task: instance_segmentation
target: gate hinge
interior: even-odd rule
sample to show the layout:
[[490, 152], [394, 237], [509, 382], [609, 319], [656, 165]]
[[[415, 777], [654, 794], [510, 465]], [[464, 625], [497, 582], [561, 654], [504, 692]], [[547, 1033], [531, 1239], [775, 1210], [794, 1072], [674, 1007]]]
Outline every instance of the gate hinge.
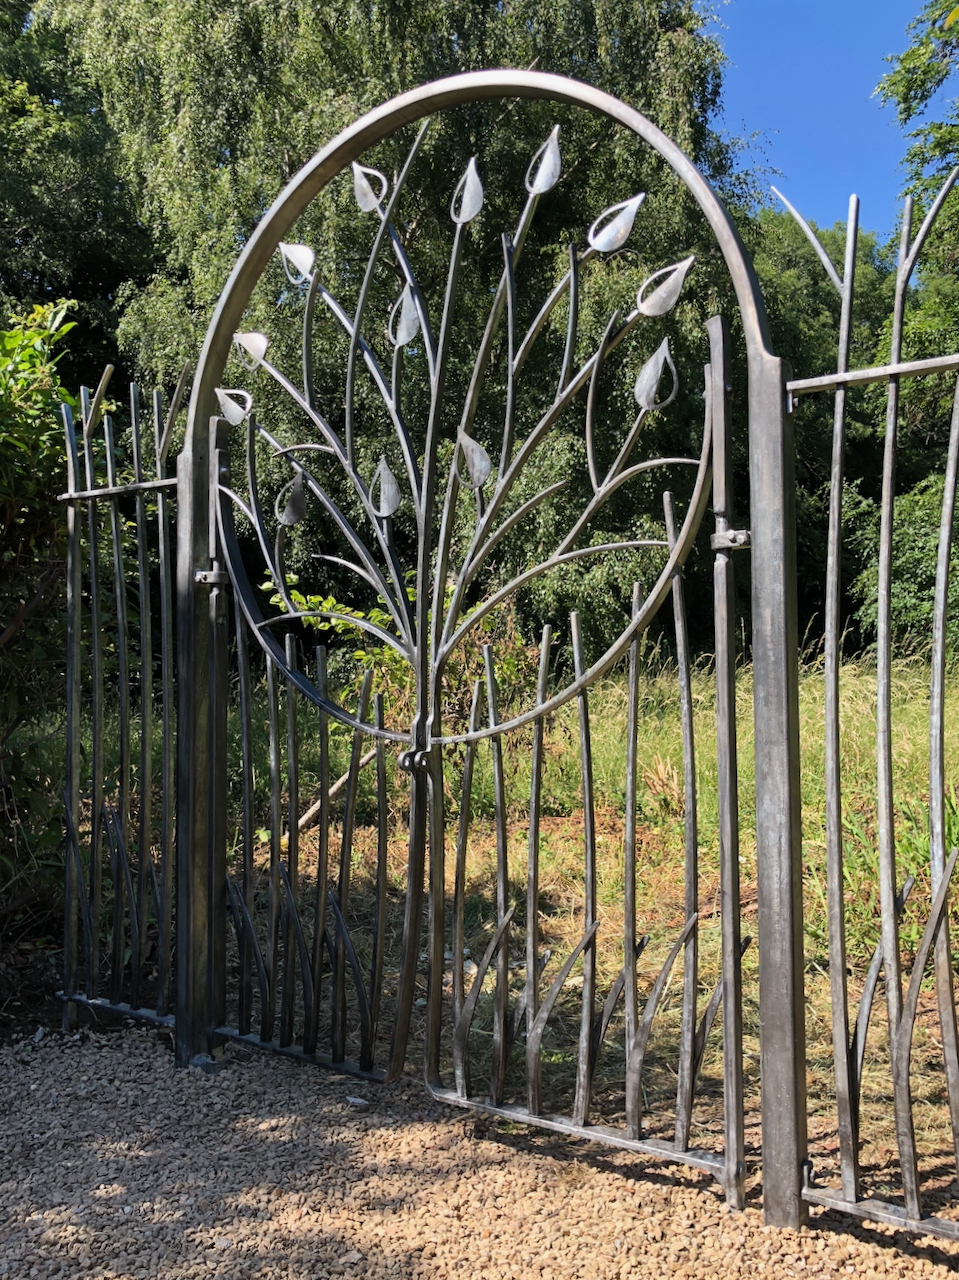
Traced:
[[417, 769], [425, 769], [429, 766], [431, 755], [430, 750], [413, 749], [399, 754], [397, 761], [399, 768], [410, 773]]
[[195, 574], [195, 581], [197, 584], [214, 586], [225, 585], [229, 584], [229, 574], [224, 570], [211, 570], [207, 571], [197, 571]]
[[729, 530], [713, 534], [710, 539], [711, 550], [734, 550], [748, 548], [751, 543], [751, 534], [749, 530]]

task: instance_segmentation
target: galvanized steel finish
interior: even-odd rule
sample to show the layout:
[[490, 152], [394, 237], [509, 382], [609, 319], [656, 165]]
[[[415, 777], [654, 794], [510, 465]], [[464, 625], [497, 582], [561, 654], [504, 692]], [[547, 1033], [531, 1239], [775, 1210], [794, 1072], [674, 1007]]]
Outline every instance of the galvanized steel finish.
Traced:
[[[64, 1025], [69, 1025], [71, 1003], [101, 1004], [172, 1025], [174, 884], [173, 877], [173, 767], [175, 756], [173, 613], [170, 488], [176, 483], [165, 475], [171, 430], [187, 384], [185, 376], [165, 418], [159, 396], [153, 397], [152, 448], [144, 453], [139, 390], [131, 386], [129, 475], [120, 483], [112, 419], [102, 408], [113, 368], [108, 367], [92, 400], [86, 388], [81, 393], [82, 423], [63, 407], [69, 485], [66, 493], [68, 610]], [[105, 648], [116, 655], [116, 676], [106, 686]], [[109, 589], [99, 576], [105, 559], [112, 570]], [[130, 623], [130, 593], [135, 601], [136, 625]], [[133, 519], [121, 503], [124, 498], [132, 499]], [[159, 636], [152, 632], [152, 617], [159, 617]], [[104, 513], [110, 535], [104, 540]]]
[[[769, 345], [760, 290], [730, 218], [692, 164], [638, 112], [590, 87], [542, 73], [490, 71], [456, 77], [406, 93], [348, 127], [299, 172], [252, 232], [216, 308], [196, 373], [176, 484], [177, 754], [173, 752], [172, 482], [165, 474], [173, 420], [154, 402], [154, 465], [141, 447], [139, 399], [133, 397], [129, 479], [121, 476], [103, 393], [84, 397], [82, 432], [68, 419], [69, 640], [66, 1001], [101, 1001], [169, 1022], [175, 994], [178, 1061], [206, 1061], [230, 1037], [379, 1079], [398, 1076], [417, 1047], [432, 1094], [452, 1104], [708, 1169], [741, 1207], [745, 1172], [741, 934], [733, 553], [751, 547], [764, 1209], [770, 1223], [799, 1226], [811, 1202], [916, 1230], [959, 1237], [955, 1223], [929, 1213], [912, 1113], [911, 1054], [923, 973], [933, 970], [949, 1110], [959, 1155], [959, 1047], [947, 914], [957, 851], [948, 847], [945, 754], [946, 615], [959, 457], [959, 391], [951, 425], [938, 551], [930, 691], [929, 897], [911, 971], [905, 973], [899, 917], [914, 885], [897, 874], [892, 625], [894, 503], [901, 379], [959, 368], [959, 356], [903, 360], [904, 315], [920, 252], [958, 175], [951, 175], [915, 235], [905, 207], [887, 364], [851, 371], [859, 202], [851, 200], [842, 273], [791, 205], [842, 300], [835, 370], [786, 382]], [[750, 529], [738, 528], [732, 505], [728, 392], [734, 350], [723, 318], [709, 319], [701, 430], [688, 456], [643, 456], [643, 427], [675, 399], [678, 375], [662, 333], [696, 264], [687, 249], [652, 269], [632, 304], [586, 352], [580, 316], [590, 284], [643, 227], [644, 193], [612, 191], [608, 208], [584, 210], [574, 243], [549, 246], [560, 266], [543, 296], [529, 296], [527, 267], [541, 209], [569, 166], [560, 130], [545, 131], [515, 198], [515, 222], [495, 229], [498, 259], [478, 342], [464, 351], [457, 309], [476, 245], [472, 229], [496, 180], [479, 154], [446, 181], [450, 205], [444, 280], [428, 288], [417, 275], [417, 234], [403, 209], [435, 115], [498, 99], [537, 99], [596, 112], [668, 164], [698, 205], [728, 268], [746, 344]], [[800, 396], [834, 394], [825, 627], [826, 860], [839, 1186], [822, 1185], [807, 1158], [792, 412]], [[880, 935], [854, 1015], [846, 937], [840, 711], [842, 498], [849, 389], [873, 381], [887, 384], [879, 559], [876, 742]], [[524, 701], [506, 694], [498, 648], [488, 643], [454, 706], [451, 666], [523, 587], [558, 567], [637, 550], [659, 558], [621, 634], [599, 652], [587, 644], [585, 619], [569, 618], [567, 677], [549, 626], [540, 639]], [[637, 825], [643, 633], [671, 602], [683, 742], [683, 896], [681, 920], [668, 938], [645, 934]], [[701, 993], [706, 948], [699, 896], [699, 795], [683, 567], [712, 501], [721, 957], [715, 989]], [[547, 726], [562, 707], [574, 731], [582, 798], [582, 895], [575, 938], [560, 955], [550, 941], [542, 891]], [[615, 668], [624, 674], [628, 697], [622, 897], [613, 924], [599, 884], [594, 683]], [[511, 538], [564, 487], [532, 483], [537, 457], [581, 408], [583, 496], [579, 509], [535, 560], [478, 591]], [[903, 1203], [871, 1194], [860, 1159], [862, 1081], [882, 979]], [[353, 272], [325, 279], [311, 246], [292, 241], [297, 218], [326, 190], [351, 199], [369, 251]], [[353, 627], [408, 674], [412, 713], [401, 723], [372, 671], [341, 697], [322, 631]], [[243, 318], [277, 261], [284, 267], [283, 306], [301, 308], [303, 345], [293, 360]], [[494, 797], [487, 885], [489, 928], [481, 954], [469, 955], [470, 858], [483, 779]], [[305, 603], [289, 580], [290, 556], [309, 550], [380, 608], [359, 613], [336, 599]], [[722, 1015], [722, 1141], [694, 1148], [696, 1106], [716, 1015]], [[634, 537], [594, 540], [597, 519], [615, 494], [647, 494], [656, 478], [655, 508], [638, 510]], [[676, 1101], [649, 1107], [646, 1086], [665, 1039], [671, 986], [679, 992], [670, 1048]], [[531, 354], [562, 327], [553, 384], [531, 411]], [[629, 382], [636, 410], [626, 425], [604, 419], [603, 392], [616, 378]], [[520, 758], [528, 807], [519, 876], [509, 819]], [[399, 137], [407, 148], [389, 177], [374, 168], [370, 148]], [[388, 840], [400, 807], [408, 834], [402, 875]], [[598, 959], [614, 927], [619, 958], [611, 975]], [[336, 387], [319, 355], [340, 343]], [[363, 826], [376, 833], [361, 871]], [[390, 271], [397, 287], [386, 304], [381, 283]]]
[[[273, 840], [267, 900], [260, 909], [250, 900], [251, 868], [246, 854], [242, 883], [229, 882], [228, 899], [245, 973], [252, 961], [259, 978], [259, 1040], [277, 1048], [392, 1077], [404, 1067], [420, 979], [424, 978], [426, 1077], [436, 1097], [693, 1163], [718, 1175], [732, 1204], [743, 1203], [743, 1147], [734, 699], [726, 693], [719, 741], [723, 761], [723, 978], [704, 1011], [697, 1008], [698, 862], [693, 731], [681, 569], [707, 505], [713, 452], [725, 463], [728, 338], [721, 322], [712, 321], [700, 455], [630, 462], [645, 419], [675, 399], [678, 378], [667, 343], [633, 357], [637, 416], [605, 469], [598, 464], [598, 394], [611, 353], [642, 332], [644, 318], [666, 316], [679, 299], [692, 257], [662, 267], [641, 287], [632, 313], [611, 319], [598, 349], [576, 365], [581, 268], [626, 244], [645, 197], [635, 192], [593, 219], [583, 252], [570, 245], [568, 270], [521, 331], [518, 326], [517, 273], [537, 206], [562, 176], [561, 141], [555, 128], [531, 161], [516, 228], [503, 238], [503, 268], [462, 405], [449, 405], [447, 374], [469, 226], [483, 205], [482, 157], [471, 161], [451, 194], [452, 248], [443, 299], [424, 299], [399, 230], [403, 191], [426, 132], [417, 135], [394, 183], [354, 160], [346, 175], [361, 213], [372, 217], [370, 254], [355, 303], [347, 306], [321, 279], [309, 246], [279, 242], [302, 203], [303, 174], [267, 216], [290, 283], [304, 294], [302, 378], [271, 363], [269, 335], [240, 329], [232, 337], [250, 381], [242, 388], [213, 385], [221, 447], [212, 454], [220, 545], [246, 626], [265, 651], [269, 685]], [[444, 725], [443, 698], [448, 661], [479, 623], [534, 578], [573, 559], [661, 546], [662, 567], [651, 591], [636, 590], [632, 622], [606, 652], [586, 663], [576, 614], [570, 620], [574, 673], [567, 686], [552, 687], [549, 630], [540, 643], [539, 679], [526, 708], [500, 715], [495, 653], [488, 647], [468, 724]], [[649, 939], [637, 937], [635, 799], [639, 635], [672, 591], [683, 710], [686, 835], [686, 920], [642, 1003], [635, 962]], [[597, 873], [588, 687], [626, 654], [631, 668], [622, 970], [610, 989], [600, 992], [597, 973]], [[584, 820], [583, 937], [568, 956], [554, 958], [541, 942], [538, 882], [543, 736], [546, 715], [573, 698], [578, 708]], [[383, 807], [387, 745], [410, 775], [409, 846], [401, 947], [391, 983], [384, 974], [385, 846], [379, 850], [375, 915], [361, 941], [349, 919], [353, 816], [365, 745], [373, 741]], [[589, 492], [582, 510], [551, 551], [477, 605], [468, 594], [490, 553], [562, 485], [517, 500], [513, 493], [549, 432], [583, 393]], [[408, 663], [415, 692], [414, 724], [387, 727], [365, 681], [355, 709], [330, 699], [322, 647], [311, 658], [288, 630], [293, 619], [310, 624], [355, 624]], [[335, 864], [332, 860], [327, 766], [322, 766], [320, 837], [312, 910], [299, 898], [295, 738], [300, 698], [313, 706], [324, 744], [334, 719], [354, 734]], [[349, 550], [330, 559], [376, 589], [388, 621], [374, 621], [334, 605], [307, 609], [287, 587], [285, 552], [294, 527], [308, 520], [312, 503]], [[468, 986], [463, 926], [473, 773], [482, 740], [489, 739], [496, 811], [495, 928]], [[614, 491], [640, 476], [686, 466], [695, 472], [682, 521], [665, 493], [665, 537], [590, 545], [590, 525]], [[654, 1019], [680, 952], [685, 953], [678, 1092], [672, 1141], [644, 1136], [642, 1080]], [[532, 733], [528, 869], [522, 924], [510, 902], [503, 739], [527, 725]], [[693, 1098], [707, 1036], [724, 1002], [726, 1153], [689, 1150]], [[568, 994], [574, 968], [581, 969], [578, 1048], [568, 1116], [544, 1115], [543, 1035]], [[567, 305], [566, 347], [552, 401], [517, 435], [516, 411], [523, 369], [554, 308]], [[312, 355], [318, 307], [334, 318], [348, 340], [341, 432], [312, 380]], [[597, 1124], [592, 1080], [624, 999], [624, 1125]], [[358, 460], [370, 456], [354, 411], [360, 372], [380, 397], [403, 467], [394, 475], [384, 454], [371, 475]], [[406, 97], [382, 123], [390, 133], [408, 114], [505, 90], [504, 77], [490, 73]], [[193, 391], [193, 447], [198, 451], [199, 411], [224, 315], [236, 316], [255, 279], [242, 261], [220, 304]], [[442, 750], [458, 743], [464, 753], [451, 901], [447, 903]], [[503, 426], [494, 451], [472, 432], [495, 350], [506, 360]], [[308, 434], [283, 440], [262, 422], [254, 390], [266, 375], [294, 402]], [[717, 548], [723, 688], [731, 687], [734, 652], [730, 553], [741, 539]], [[421, 438], [404, 411], [404, 355], [415, 344], [428, 382], [429, 411]], [[509, 79], [509, 88], [605, 107], [611, 102], [582, 86], [531, 75]], [[402, 285], [390, 317], [368, 315], [371, 283], [385, 253], [391, 254]], [[749, 275], [731, 227], [698, 177], [696, 186], [748, 291]], [[414, 514], [416, 553], [404, 562], [392, 528], [402, 504]], [[217, 1026], [216, 1037], [253, 1035], [247, 978], [235, 1026]], [[290, 479], [264, 504], [260, 475], [272, 459], [286, 466]], [[488, 1056], [473, 1026], [489, 980], [492, 1020]], [[332, 464], [363, 519], [349, 519], [323, 474]], [[385, 1060], [376, 1051], [385, 997], [391, 998], [391, 1045]], [[282, 608], [265, 617], [255, 583], [268, 577]], [[525, 1038], [524, 1081], [510, 1086], [511, 1048]], [[425, 973], [419, 953], [424, 884], [429, 885]], [[241, 546], [252, 534], [263, 560], [256, 571], [244, 562]], [[641, 134], [674, 162], [676, 152], [644, 121]], [[286, 687], [286, 758], [277, 701], [280, 680]], [[732, 526], [726, 497], [716, 531], [722, 540]], [[461, 494], [474, 493], [473, 517], [463, 517]], [[384, 350], [377, 335], [384, 328], [394, 351]], [[241, 702], [248, 697], [249, 677], [241, 674]], [[226, 423], [244, 447], [230, 448]], [[548, 991], [539, 983], [551, 963]]]
[[[850, 199], [844, 269], [841, 279], [812, 230], [793, 207], [782, 198], [819, 255], [842, 301], [836, 373], [788, 383], [790, 397], [833, 389], [834, 405], [824, 649], [827, 818], [826, 838], [830, 981], [841, 1187], [835, 1189], [818, 1184], [812, 1163], [807, 1166], [803, 1194], [806, 1201], [919, 1231], [959, 1238], [959, 1224], [924, 1211], [910, 1080], [912, 1047], [921, 984], [932, 954], [947, 1094], [956, 1155], [959, 1159], [959, 1055], [947, 907], [957, 850], [946, 850], [944, 737], [945, 629], [959, 450], [959, 387], [953, 413], [944, 488], [933, 615], [929, 762], [930, 904], [905, 991], [899, 925], [903, 907], [915, 885], [911, 875], [900, 885], [897, 873], [892, 671], [893, 532], [900, 379], [956, 369], [956, 355], [903, 363], [902, 340], [909, 285], [925, 242], [959, 174], [955, 169], [945, 182], [914, 236], [911, 198], [904, 207], [892, 318], [890, 364], [874, 369], [848, 370], [855, 287], [858, 198]], [[842, 649], [841, 588], [843, 481], [848, 387], [878, 381], [887, 382], [879, 547], [877, 651], [877, 847], [881, 914], [880, 937], [860, 995], [855, 1027], [851, 1029], [841, 765], [840, 678]], [[881, 976], [885, 986], [893, 1110], [902, 1184], [902, 1205], [864, 1193], [860, 1154], [863, 1138], [860, 1115], [868, 1029]]]

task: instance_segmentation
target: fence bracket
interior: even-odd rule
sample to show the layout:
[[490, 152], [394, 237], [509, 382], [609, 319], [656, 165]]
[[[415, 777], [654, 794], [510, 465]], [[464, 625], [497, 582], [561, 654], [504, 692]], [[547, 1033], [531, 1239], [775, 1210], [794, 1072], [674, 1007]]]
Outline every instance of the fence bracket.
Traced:
[[727, 530], [714, 533], [710, 539], [710, 546], [713, 551], [728, 550], [735, 550], [749, 548], [751, 544], [751, 534], [749, 530]]

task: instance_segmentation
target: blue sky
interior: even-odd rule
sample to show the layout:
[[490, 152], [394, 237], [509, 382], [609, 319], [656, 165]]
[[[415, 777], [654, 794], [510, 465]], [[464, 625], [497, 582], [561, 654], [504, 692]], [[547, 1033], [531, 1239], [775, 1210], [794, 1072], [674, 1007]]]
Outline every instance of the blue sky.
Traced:
[[892, 109], [881, 107], [872, 92], [887, 68], [885, 56], [903, 51], [907, 44], [906, 26], [919, 12], [923, 0], [734, 0], [719, 0], [719, 34], [730, 62], [725, 77], [723, 128], [737, 137], [764, 130], [765, 162], [783, 173], [770, 179], [806, 217], [826, 226], [846, 217], [849, 195], [854, 192], [861, 198], [860, 226], [887, 235], [895, 228], [904, 178], [898, 166], [907, 146]]

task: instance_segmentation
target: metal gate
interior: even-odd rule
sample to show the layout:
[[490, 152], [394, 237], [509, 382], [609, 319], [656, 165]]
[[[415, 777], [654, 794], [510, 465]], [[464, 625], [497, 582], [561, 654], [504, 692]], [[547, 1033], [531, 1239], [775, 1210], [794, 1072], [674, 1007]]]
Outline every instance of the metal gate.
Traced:
[[[411, 1029], [421, 1019], [427, 1083], [442, 1099], [690, 1163], [714, 1172], [732, 1204], [742, 1205], [744, 1171], [732, 592], [731, 553], [749, 537], [731, 526], [727, 456], [728, 341], [721, 319], [711, 321], [699, 445], [691, 456], [631, 458], [646, 419], [668, 407], [678, 391], [669, 343], [642, 337], [677, 305], [692, 256], [661, 266], [644, 283], [629, 314], [611, 316], [598, 347], [582, 358], [577, 321], [584, 268], [623, 247], [641, 214], [645, 193], [631, 192], [592, 221], [584, 250], [568, 249], [568, 270], [531, 308], [522, 296], [524, 253], [535, 234], [537, 208], [560, 179], [563, 160], [555, 127], [530, 161], [515, 228], [506, 232], [486, 325], [454, 408], [458, 284], [474, 250], [468, 229], [485, 202], [480, 156], [450, 186], [451, 245], [444, 289], [427, 299], [412, 264], [417, 248], [400, 234], [404, 190], [436, 111], [509, 94], [591, 107], [630, 129], [671, 167], [699, 203], [740, 298], [756, 397], [771, 385], [774, 421], [782, 427], [782, 388], [778, 363], [764, 354], [752, 281], [733, 226], [695, 170], [646, 120], [600, 93], [549, 77], [485, 73], [417, 91], [367, 118], [321, 152], [261, 222], [224, 291], [197, 370], [183, 470], [196, 523], [180, 520], [181, 576], [190, 550], [193, 580], [210, 585], [213, 602], [191, 589], [181, 620], [180, 679], [199, 691], [223, 669], [220, 583], [233, 585], [248, 630], [267, 654], [274, 796], [296, 796], [294, 729], [300, 699], [319, 716], [321, 796], [325, 793], [328, 725], [346, 724], [354, 736], [336, 850], [322, 824], [309, 907], [303, 898], [294, 804], [284, 858], [275, 804], [269, 890], [258, 918], [247, 880], [228, 889], [238, 942], [259, 974], [259, 1037], [312, 1055], [327, 1041], [331, 1060], [396, 1075], [405, 1064]], [[685, 725], [687, 840], [683, 920], [642, 990], [636, 961], [645, 944], [636, 894], [636, 735], [640, 637], [673, 591]], [[501, 704], [502, 667], [495, 643], [484, 646], [472, 694], [453, 709], [451, 669], [483, 623], [527, 582], [582, 558], [658, 547], [662, 554], [650, 587], [636, 588], [632, 621], [617, 639], [588, 654], [575, 614], [568, 630], [572, 671], [552, 662], [549, 629], [540, 640], [535, 681], [507, 711]], [[680, 573], [706, 508], [714, 467], [722, 960], [711, 998], [699, 998], [694, 746]], [[539, 890], [544, 733], [548, 718], [575, 702], [583, 809], [581, 914], [566, 953], [550, 954]], [[621, 659], [629, 663], [622, 908], [614, 925], [598, 904], [590, 691]], [[574, 522], [484, 601], [470, 593], [483, 567], [557, 490], [527, 480], [563, 418], [581, 397], [585, 401], [584, 498]], [[288, 624], [296, 616], [310, 625], [360, 626], [410, 671], [409, 721], [392, 725], [364, 679], [355, 710], [332, 699], [321, 653], [307, 652]], [[197, 696], [192, 732], [181, 699], [178, 841], [204, 875], [213, 849], [215, 886], [225, 881], [223, 835], [210, 829], [209, 790], [223, 791], [203, 746], [223, 740], [222, 695]], [[285, 242], [297, 215], [340, 175], [371, 229], [372, 248], [349, 302], [331, 291], [307, 245]], [[311, 503], [325, 514], [334, 562], [377, 592], [377, 615], [291, 589], [286, 560], [294, 527], [309, 521]], [[496, 813], [490, 937], [475, 959], [465, 956], [466, 869], [476, 770], [488, 759]], [[594, 519], [621, 487], [657, 472], [671, 488], [682, 467], [692, 472], [681, 514], [666, 494], [664, 534], [593, 544]], [[272, 365], [270, 336], [248, 326], [243, 313], [276, 252], [303, 306], [302, 376]], [[353, 818], [360, 761], [372, 740], [379, 777], [380, 837], [371, 918], [350, 924]], [[671, 1130], [643, 1113], [655, 1015], [680, 954], [685, 955]], [[389, 744], [409, 779], [408, 847], [398, 951], [391, 961], [384, 782]], [[694, 1094], [709, 1031], [723, 1004], [723, 1142], [708, 1150], [690, 1143]], [[524, 733], [529, 759], [526, 891], [512, 893], [505, 744]], [[532, 408], [524, 401], [523, 369], [558, 307], [567, 313], [565, 348], [552, 393]], [[197, 884], [193, 905], [181, 896], [179, 981], [204, 981], [208, 972], [205, 886]], [[632, 352], [634, 419], [609, 450], [610, 424], [599, 419], [605, 381], [619, 350]], [[342, 390], [324, 397], [315, 388], [313, 329], [320, 312], [343, 332]], [[427, 118], [390, 180], [359, 158], [416, 117]], [[209, 1035], [245, 1034], [244, 1010], [228, 1029], [222, 983], [183, 1057], [207, 1051]], [[371, 297], [382, 257], [390, 258], [399, 287], [390, 315], [377, 315]], [[259, 573], [274, 587], [275, 612], [266, 614], [242, 551], [243, 541], [260, 549]], [[301, 424], [281, 433], [271, 381], [295, 407]], [[447, 806], [459, 810], [447, 885]], [[612, 927], [619, 960], [604, 979], [600, 973]], [[788, 682], [765, 693], [773, 724]], [[209, 475], [215, 476], [215, 513], [203, 515]], [[285, 726], [273, 709], [279, 684], [285, 687]], [[606, 1087], [610, 1058], [620, 1062], [619, 1086]], [[371, 384], [377, 405], [360, 401], [359, 377]], [[412, 513], [405, 539], [394, 531], [405, 510]], [[383, 1024], [389, 1028], [389, 1054], [376, 1045]], [[763, 558], [773, 575], [784, 559], [775, 552]], [[232, 343], [244, 374], [225, 363]]]
[[[912, 874], [901, 881], [897, 869], [899, 811], [894, 730], [892, 593], [896, 473], [901, 379], [953, 371], [959, 366], [959, 355], [902, 362], [903, 334], [908, 291], [924, 245], [959, 175], [959, 168], [948, 176], [918, 229], [914, 230], [911, 197], [904, 206], [890, 335], [890, 365], [850, 371], [859, 208], [855, 195], [850, 201], [842, 278], [803, 217], [784, 200], [816, 251], [842, 301], [836, 373], [787, 383], [790, 398], [831, 390], [834, 400], [824, 641], [826, 828], [829, 964], [837, 1137], [837, 1151], [805, 1162], [803, 1200], [909, 1229], [959, 1239], [959, 1222], [942, 1215], [954, 1199], [943, 1170], [917, 1143], [911, 1072], [917, 1022], [929, 958], [934, 957], [934, 983], [945, 1098], [954, 1154], [959, 1158], [959, 1046], [949, 922], [949, 888], [958, 853], [947, 837], [947, 775], [945, 750], [946, 632], [959, 448], [959, 389], [953, 407], [940, 519], [931, 640], [928, 776], [928, 865], [920, 870], [929, 904], [919, 906], [921, 928], [907, 981], [899, 920], [917, 881]], [[842, 627], [840, 608], [847, 397], [849, 389], [873, 382], [887, 385], [877, 591], [876, 714], [877, 777], [875, 846], [880, 896], [880, 936], [864, 975], [851, 969], [845, 934], [858, 905], [846, 893], [840, 698]], [[892, 1091], [881, 1102], [893, 1115], [900, 1176], [892, 1180], [902, 1204], [888, 1199], [888, 1175], [862, 1169], [861, 1152], [868, 1125], [864, 1112], [864, 1073], [877, 1057]], [[885, 987], [886, 1023], [883, 1036], [869, 1033], [880, 980]], [[839, 1187], [824, 1185], [817, 1179], [824, 1174], [840, 1177]], [[858, 1006], [852, 1014], [851, 988], [858, 988]]]
[[[898, 379], [907, 373], [895, 335], [891, 367], [847, 374], [856, 217], [843, 282], [843, 324], [836, 375], [787, 384], [769, 345], [760, 290], [731, 219], [688, 159], [638, 112], [596, 90], [556, 76], [494, 71], [459, 76], [406, 94], [351, 125], [299, 173], [255, 228], [220, 299], [199, 360], [177, 472], [175, 592], [169, 544], [174, 495], [165, 468], [186, 377], [168, 414], [154, 401], [156, 476], [146, 479], [135, 390], [130, 479], [120, 484], [110, 418], [104, 417], [103, 480], [94, 446], [106, 384], [85, 405], [79, 443], [68, 420], [71, 618], [65, 1001], [106, 1004], [174, 1026], [179, 1064], [208, 1061], [229, 1038], [388, 1079], [422, 1053], [428, 1087], [440, 1100], [708, 1169], [741, 1208], [745, 1177], [744, 1090], [759, 1084], [744, 1066], [736, 695], [735, 552], [751, 546], [756, 868], [764, 1206], [769, 1222], [797, 1226], [809, 1201], [950, 1234], [952, 1223], [922, 1218], [908, 1141], [909, 1032], [926, 958], [934, 943], [951, 1087], [959, 1079], [945, 909], [942, 736], [943, 628], [937, 628], [933, 910], [905, 1002], [899, 1000], [887, 691], [882, 839], [883, 935], [853, 1040], [849, 1039], [837, 764], [838, 598], [844, 387], [858, 379], [890, 382], [890, 477]], [[702, 219], [702, 240], [724, 265], [735, 315], [707, 321], [700, 416], [683, 456], [642, 453], [641, 434], [678, 396], [670, 335], [694, 253], [655, 266], [626, 310], [605, 312], [599, 340], [585, 350], [581, 314], [630, 237], [642, 238], [645, 192], [627, 191], [568, 244], [537, 242], [538, 215], [565, 172], [561, 129], [547, 129], [514, 202], [516, 224], [482, 229], [497, 254], [477, 344], [463, 350], [458, 287], [479, 253], [473, 227], [492, 183], [480, 154], [449, 180], [450, 226], [430, 234], [450, 247], [442, 275], [418, 276], [415, 225], [403, 202], [427, 162], [429, 130], [456, 109], [519, 99], [590, 111], [625, 133]], [[827, 634], [831, 955], [842, 1191], [819, 1188], [807, 1160], [791, 402], [802, 393], [836, 390]], [[669, 617], [682, 742], [682, 908], [674, 927], [644, 930], [644, 851], [638, 836], [639, 721], [649, 628]], [[871, 1001], [885, 962], [906, 1208], [860, 1201], [856, 1095]], [[558, 639], [546, 628], [533, 651], [509, 634], [509, 607], [518, 590], [586, 560], [642, 564], [626, 628], [600, 642], [575, 612]], [[581, 810], [575, 908], [561, 929], [544, 885], [551, 733], [558, 724], [576, 746]], [[621, 878], [612, 892], [602, 878], [595, 756], [597, 699], [612, 672], [626, 693], [621, 748]], [[682, 572], [709, 509], [714, 651], [709, 707], [695, 706]], [[365, 260], [326, 273], [315, 249], [294, 241], [297, 220], [310, 208], [367, 221]], [[739, 361], [746, 372], [750, 531], [735, 526], [728, 393]], [[696, 753], [715, 734], [715, 904], [704, 903]], [[574, 518], [518, 566], [508, 548], [566, 486], [582, 498]], [[542, 484], [539, 464], [577, 413], [582, 439], [562, 480]], [[953, 428], [936, 618], [944, 617], [959, 429]], [[531, 352], [560, 330], [553, 385], [523, 381]], [[559, 247], [566, 257], [543, 296], [528, 296], [527, 262]], [[631, 535], [603, 540], [600, 513], [627, 493], [637, 510]], [[900, 334], [906, 285], [941, 198], [914, 242], [904, 237], [894, 334]], [[303, 333], [297, 356], [249, 318], [269, 315]], [[93, 717], [87, 766], [78, 745], [87, 689]], [[112, 580], [115, 623], [100, 616], [104, 564]], [[160, 600], [159, 669], [150, 628], [153, 594]], [[880, 654], [880, 699], [888, 685], [888, 625]], [[343, 676], [344, 636], [362, 647]], [[115, 716], [118, 759], [103, 758]], [[103, 646], [116, 654], [105, 682]], [[88, 629], [92, 665], [80, 662]]]

